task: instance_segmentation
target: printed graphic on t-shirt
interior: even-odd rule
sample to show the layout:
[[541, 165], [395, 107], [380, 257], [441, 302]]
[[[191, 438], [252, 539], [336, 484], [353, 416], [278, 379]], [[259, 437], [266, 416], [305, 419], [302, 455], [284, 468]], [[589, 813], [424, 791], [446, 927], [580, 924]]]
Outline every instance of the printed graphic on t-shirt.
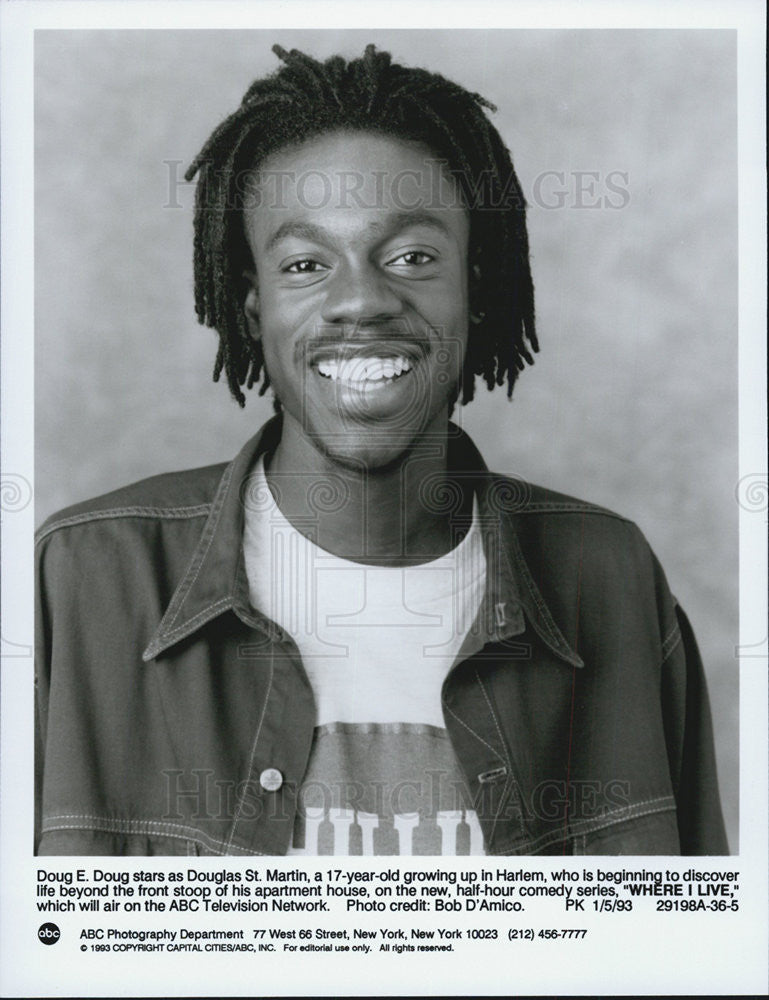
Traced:
[[254, 492], [261, 502], [245, 507], [244, 556], [252, 604], [292, 636], [314, 696], [316, 720], [308, 767], [298, 793], [299, 805], [291, 853], [311, 855], [463, 855], [484, 853], [481, 829], [445, 728], [441, 701], [442, 685], [476, 619], [485, 588], [486, 564], [475, 497], [471, 528], [452, 550], [435, 559], [415, 566], [387, 567], [351, 562], [324, 550], [287, 521], [272, 497], [261, 460], [255, 469]]
[[300, 802], [290, 854], [322, 855], [479, 855], [484, 853], [480, 826], [445, 730], [430, 725], [391, 723], [387, 724], [333, 723], [316, 728], [308, 772], [300, 792]]

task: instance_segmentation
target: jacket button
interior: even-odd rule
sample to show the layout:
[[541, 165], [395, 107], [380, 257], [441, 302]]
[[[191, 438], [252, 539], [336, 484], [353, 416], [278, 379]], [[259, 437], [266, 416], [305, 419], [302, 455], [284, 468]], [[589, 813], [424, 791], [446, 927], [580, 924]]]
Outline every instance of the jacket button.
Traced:
[[259, 779], [261, 787], [266, 791], [276, 791], [282, 786], [283, 780], [283, 776], [279, 770], [275, 768], [268, 768], [261, 772]]

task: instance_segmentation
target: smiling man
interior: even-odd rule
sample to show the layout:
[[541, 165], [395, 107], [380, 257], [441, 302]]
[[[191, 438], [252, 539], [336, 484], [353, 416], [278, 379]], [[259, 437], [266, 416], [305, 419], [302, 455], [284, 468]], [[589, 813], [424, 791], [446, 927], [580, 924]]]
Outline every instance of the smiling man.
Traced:
[[607, 510], [488, 472], [472, 442], [448, 419], [456, 403], [472, 401], [476, 379], [511, 389], [537, 347], [523, 197], [507, 149], [486, 115], [486, 101], [435, 74], [396, 65], [369, 46], [361, 60], [320, 62], [275, 48], [285, 65], [273, 76], [253, 83], [239, 109], [214, 132], [187, 174], [198, 177], [195, 228], [196, 305], [199, 318], [220, 333], [215, 371], [243, 406], [243, 386], [273, 390], [277, 413], [229, 465], [159, 476], [62, 512], [41, 528], [38, 622], [38, 852], [42, 854], [725, 854], [704, 674], [691, 630], [638, 528]]
[[[279, 211], [259, 189], [244, 213], [245, 232], [255, 264], [244, 306], [252, 339], [260, 345], [271, 386], [283, 409], [282, 437], [269, 466], [268, 482], [281, 481], [282, 509], [292, 523], [315, 514], [306, 484], [330, 475], [347, 489], [348, 502], [318, 520], [318, 546], [350, 560], [380, 562], [395, 566], [426, 561], [453, 548], [450, 521], [441, 510], [417, 501], [424, 477], [445, 476], [448, 409], [462, 371], [469, 323], [467, 270], [469, 223], [458, 189], [427, 148], [381, 135], [339, 129], [278, 153], [266, 160], [261, 173], [285, 178], [283, 208]], [[344, 183], [350, 173], [359, 181], [353, 202]]]

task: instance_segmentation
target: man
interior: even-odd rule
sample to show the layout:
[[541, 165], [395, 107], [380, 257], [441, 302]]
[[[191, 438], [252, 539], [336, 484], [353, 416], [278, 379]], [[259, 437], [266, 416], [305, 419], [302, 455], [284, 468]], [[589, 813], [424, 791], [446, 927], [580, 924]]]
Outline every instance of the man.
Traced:
[[537, 349], [524, 202], [508, 151], [485, 114], [485, 100], [434, 74], [399, 66], [370, 46], [361, 59], [316, 61], [275, 47], [285, 65], [273, 76], [253, 83], [239, 109], [214, 132], [187, 174], [198, 177], [195, 226], [196, 309], [221, 338], [215, 368], [242, 406], [245, 387], [272, 388], [278, 412], [229, 465], [158, 476], [57, 514], [39, 532], [38, 765], [40, 854], [719, 854], [727, 851], [718, 796], [707, 695], [692, 632], [638, 528], [611, 512], [488, 472], [472, 442], [448, 420], [454, 405], [472, 400], [476, 378], [511, 392], [518, 374]]

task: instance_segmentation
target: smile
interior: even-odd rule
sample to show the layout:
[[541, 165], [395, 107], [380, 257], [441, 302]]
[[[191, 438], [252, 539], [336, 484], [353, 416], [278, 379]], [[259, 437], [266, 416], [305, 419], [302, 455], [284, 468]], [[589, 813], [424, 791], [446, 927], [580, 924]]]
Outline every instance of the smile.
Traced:
[[412, 370], [413, 360], [402, 356], [379, 357], [375, 356], [359, 356], [346, 359], [329, 359], [318, 361], [315, 366], [321, 376], [332, 381], [338, 381], [362, 387], [396, 381]]

